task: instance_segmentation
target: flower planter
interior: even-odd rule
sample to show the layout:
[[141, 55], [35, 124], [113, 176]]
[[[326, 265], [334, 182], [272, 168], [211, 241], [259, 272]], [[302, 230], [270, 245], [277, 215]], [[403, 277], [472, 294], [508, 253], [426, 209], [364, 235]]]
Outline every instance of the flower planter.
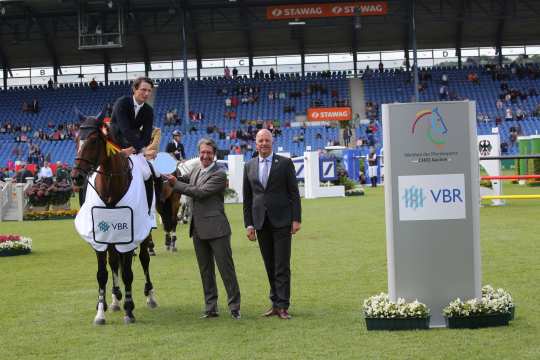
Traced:
[[445, 317], [445, 321], [448, 328], [466, 328], [471, 329], [487, 327], [502, 326], [507, 326], [509, 322], [510, 318], [510, 313], [501, 313], [499, 314], [495, 314], [475, 316], [463, 317]]
[[0, 250], [0, 257], [14, 256], [30, 254], [32, 250], [28, 249], [3, 249], [5, 250]]
[[367, 330], [406, 330], [425, 329], [429, 329], [430, 316], [426, 318], [365, 318]]
[[514, 320], [515, 316], [515, 306], [512, 306], [510, 309], [510, 314], [509, 312], [508, 317], [509, 321], [510, 321]]

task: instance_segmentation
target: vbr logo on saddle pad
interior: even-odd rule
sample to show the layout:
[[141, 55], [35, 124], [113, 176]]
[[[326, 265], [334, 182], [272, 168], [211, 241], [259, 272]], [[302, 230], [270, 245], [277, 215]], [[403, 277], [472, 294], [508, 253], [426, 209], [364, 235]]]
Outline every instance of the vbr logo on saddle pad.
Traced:
[[465, 190], [465, 183], [464, 174], [442, 174], [438, 175], [398, 176], [399, 206], [399, 217], [400, 221], [428, 220], [463, 219], [466, 217]]
[[133, 212], [131, 208], [127, 207], [106, 208], [106, 207], [95, 206], [91, 209], [93, 228], [93, 235], [95, 243], [108, 244], [128, 244], [133, 242]]
[[417, 112], [411, 130], [412, 134], [415, 135], [423, 129], [426, 139], [435, 145], [438, 150], [442, 150], [447, 140], [448, 129], [443, 118], [440, 114], [439, 109], [435, 107], [432, 109], [425, 109]]

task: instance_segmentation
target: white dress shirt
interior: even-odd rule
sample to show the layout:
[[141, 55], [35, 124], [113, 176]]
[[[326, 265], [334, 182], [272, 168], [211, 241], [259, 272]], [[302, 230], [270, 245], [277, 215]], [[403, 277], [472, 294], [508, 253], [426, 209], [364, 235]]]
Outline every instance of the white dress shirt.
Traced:
[[133, 98], [134, 106], [135, 116], [136, 118], [140, 110], [144, 104], [145, 103], [140, 104], [139, 105], [135, 98], [134, 96]]

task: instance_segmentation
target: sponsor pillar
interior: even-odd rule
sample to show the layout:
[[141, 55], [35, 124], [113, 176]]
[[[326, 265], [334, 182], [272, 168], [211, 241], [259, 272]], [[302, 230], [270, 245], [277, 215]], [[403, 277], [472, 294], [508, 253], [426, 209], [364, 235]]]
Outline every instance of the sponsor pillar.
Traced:
[[385, 104], [382, 108], [385, 166], [385, 192], [388, 280], [389, 295], [394, 300], [401, 297], [426, 303], [431, 310], [431, 327], [444, 326], [442, 310], [454, 298], [468, 299], [481, 296], [481, 279], [479, 237], [479, 169], [475, 114], [475, 103], [465, 101], [399, 104]]

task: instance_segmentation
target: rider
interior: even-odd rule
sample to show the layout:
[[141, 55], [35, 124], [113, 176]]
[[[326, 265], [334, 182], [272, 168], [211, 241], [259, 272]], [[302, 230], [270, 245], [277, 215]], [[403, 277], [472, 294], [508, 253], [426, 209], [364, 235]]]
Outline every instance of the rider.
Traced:
[[134, 82], [132, 88], [133, 96], [124, 96], [117, 99], [113, 107], [110, 128], [112, 136], [120, 147], [125, 155], [130, 157], [133, 162], [137, 162], [142, 170], [145, 182], [146, 192], [150, 207], [153, 187], [151, 178], [152, 172], [146, 158], [153, 159], [156, 155], [156, 150], [147, 148], [151, 141], [151, 137], [154, 117], [153, 109], [147, 102], [152, 92], [154, 85], [153, 81], [146, 77], [139, 77]]
[[181, 139], [182, 133], [178, 130], [174, 130], [172, 134], [174, 136], [173, 137], [172, 141], [168, 143], [166, 148], [166, 152], [171, 154], [173, 156], [179, 161], [185, 160], [186, 156], [185, 155], [184, 145], [181, 143]]

